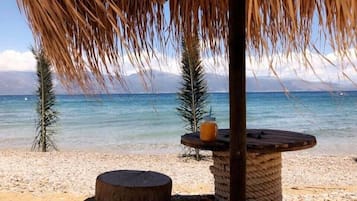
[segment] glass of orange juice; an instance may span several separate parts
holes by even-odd
[[[218,127],[216,123],[215,118],[210,116],[208,116],[203,119],[204,121],[201,123],[200,128],[200,140],[204,141],[209,142],[215,141],[217,136]]]

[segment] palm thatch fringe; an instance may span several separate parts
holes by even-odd
[[[92,72],[99,83],[104,84],[103,74],[112,73],[109,68],[112,65],[117,67],[114,74],[120,79],[122,66],[120,62],[126,54],[139,72],[149,60],[155,57],[153,50],[164,49],[170,40],[179,45],[181,36],[186,33],[199,33],[205,47],[209,47],[214,55],[227,52],[228,32],[228,0],[193,1],[189,0],[169,0],[168,5],[169,12],[165,11],[165,0],[97,0],[89,1],[73,0],[69,1],[57,0],[52,1],[30,0],[17,0],[20,8],[26,15],[37,42],[43,46],[62,81],[76,82],[85,89],[91,80],[87,72]],[[246,0],[246,47],[250,55],[259,57],[283,52],[286,56],[293,52],[305,52],[313,47],[316,41],[312,39],[312,33],[315,28],[313,21],[317,22],[322,43],[327,40],[332,48],[343,56],[347,56],[348,49],[357,47],[357,0]],[[142,56],[144,51],[149,57]],[[169,18],[169,23],[165,20]]]

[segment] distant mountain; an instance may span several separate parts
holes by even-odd
[[[36,76],[35,72],[16,72],[18,71],[2,72],[0,70],[0,94],[3,95],[7,95],[28,94],[32,94],[36,91],[34,91],[36,82]]]
[[[146,79],[145,83],[139,74],[133,74],[125,77],[126,85],[129,87],[123,87],[116,81],[112,84],[107,79],[108,93],[172,93],[177,92],[180,85],[180,75],[157,71],[153,71]],[[332,83],[308,82],[300,79],[282,80],[280,81],[273,77],[258,77],[257,79],[253,78],[247,78],[247,92],[254,92],[283,91],[283,86],[287,88],[290,91],[320,91],[343,90],[350,90],[355,88],[350,84],[340,85]],[[0,70],[0,95],[34,94],[36,89],[36,76],[35,72],[18,72],[14,71],[2,72]],[[208,83],[208,88],[210,92],[228,92],[228,77],[226,76],[213,74],[207,74],[206,79]],[[54,79],[55,90],[57,94],[66,94],[68,93],[56,78]],[[73,93],[82,93],[78,88],[71,91]],[[105,93],[105,91],[97,89],[95,93]]]
[[[311,82],[302,80],[300,79],[294,79],[280,80],[276,78],[268,77],[260,77],[256,79],[254,78],[247,78],[247,91],[254,92],[267,92],[284,91],[284,89],[288,89],[290,91],[324,91],[341,90],[341,86],[337,85],[339,84],[331,83]]]

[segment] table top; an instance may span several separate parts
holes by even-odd
[[[300,133],[296,132],[280,130],[260,129],[247,129],[247,153],[268,153],[289,151],[300,150],[310,148],[316,145],[316,139],[314,136]],[[229,141],[230,129],[219,129],[217,139],[212,142],[207,142],[201,141],[199,137],[199,133],[191,133],[181,136],[181,143],[187,146],[204,150],[219,151],[228,151],[229,147]]]
[[[117,171],[112,171],[103,173],[98,176],[97,179],[109,184],[116,186],[120,186],[128,188],[143,188],[150,187],[163,186],[167,184],[172,182],[170,178],[170,177],[160,173],[151,171],[126,170],[115,170]]]

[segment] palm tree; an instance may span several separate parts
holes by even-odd
[[[181,63],[182,79],[180,91],[178,93],[178,100],[180,105],[176,108],[178,112],[186,124],[186,130],[192,132],[197,132],[199,128],[199,124],[203,117],[206,112],[205,109],[207,98],[207,84],[204,78],[204,70],[201,61],[199,51],[199,41],[197,36],[193,36],[182,40],[182,58]],[[195,149],[196,155],[196,159],[199,160],[199,149]]]
[[[52,138],[55,133],[53,126],[56,122],[58,118],[57,115],[57,111],[53,107],[55,104],[56,100],[53,88],[52,79],[52,75],[49,62],[46,58],[44,52],[42,48],[37,49],[31,48],[37,62],[37,68],[38,88],[36,93],[38,98],[37,110],[38,118],[36,122],[36,136],[33,142],[32,149],[39,151],[46,152],[50,149],[58,150]]]

